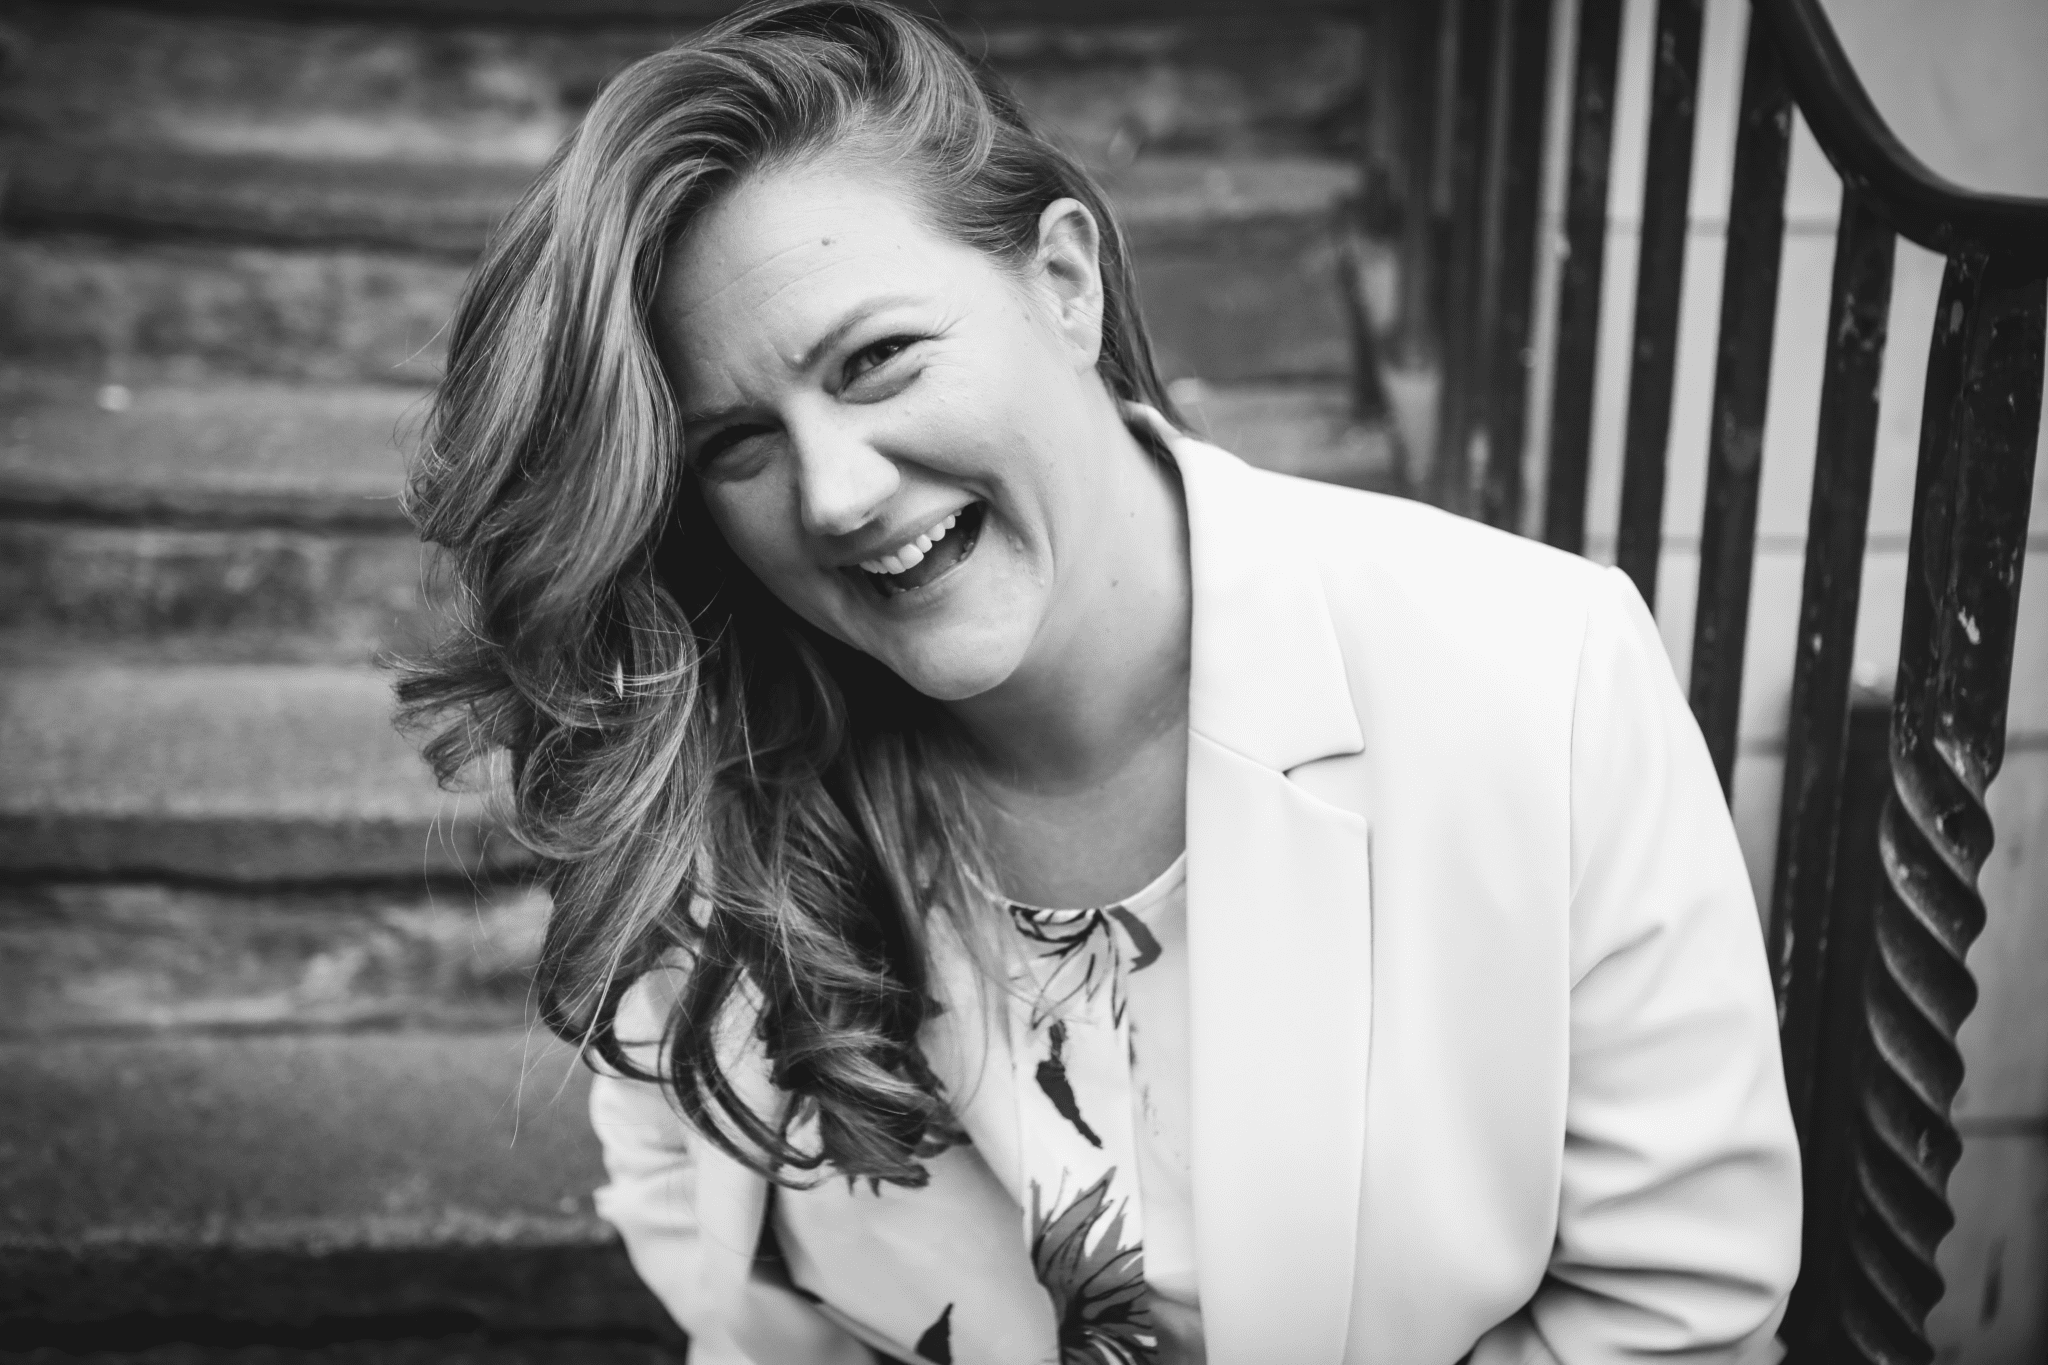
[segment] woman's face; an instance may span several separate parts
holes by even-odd
[[[926,227],[913,200],[886,176],[826,162],[751,176],[702,214],[667,256],[655,311],[658,340],[685,413],[686,459],[731,550],[781,601],[820,630],[876,658],[925,695],[953,701],[984,694],[1055,648],[1103,527],[1085,452],[1108,398],[1094,371],[1101,328],[1094,222],[1071,200],[1045,210],[1037,256],[1011,269]]]

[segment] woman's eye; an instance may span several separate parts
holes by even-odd
[[[850,384],[881,367],[915,343],[916,337],[900,335],[882,339],[862,348],[849,357],[844,368],[844,381]]]
[[[758,425],[745,425],[723,428],[702,442],[692,462],[701,473],[727,472],[740,463],[747,452],[760,444],[755,438],[771,434],[771,428]]]

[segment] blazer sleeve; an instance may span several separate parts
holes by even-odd
[[[874,1357],[855,1339],[785,1285],[756,1269],[746,1275],[735,1301],[714,1289],[707,1262],[712,1256],[751,1255],[751,1249],[709,1247],[697,1211],[700,1180],[751,1176],[717,1149],[698,1150],[699,1142],[660,1084],[620,1076],[600,1068],[592,1083],[589,1108],[609,1180],[593,1196],[597,1212],[619,1232],[636,1272],[690,1337],[690,1365],[873,1365]],[[663,1031],[655,979],[650,977],[630,992],[619,1013],[621,1039],[658,1039]],[[655,1043],[628,1045],[642,1065],[656,1053]]]
[[[1610,569],[1593,595],[1572,719],[1570,1071],[1557,1236],[1545,1279],[1528,1307],[1479,1342],[1473,1365],[1649,1360],[1701,1362],[1775,1361],[1782,1352],[1773,1338],[1797,1271],[1801,1212],[1799,1156],[1782,1074],[1774,1003],[1754,898],[1716,774],[1648,612],[1628,578]]]

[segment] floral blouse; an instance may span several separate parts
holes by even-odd
[[[1184,857],[1146,888],[1118,905],[1076,910],[1010,906],[1019,945],[1016,988],[1006,995],[1009,1088],[1015,1096],[1013,1133],[977,1133],[969,1121],[966,1142],[926,1160],[932,1179],[920,1190],[839,1180],[775,1196],[773,1228],[794,1289],[870,1344],[904,1361],[1017,1362],[1021,1365],[1133,1365],[1155,1360],[1157,1341],[1146,1305],[1147,1293],[1196,1308],[1188,1153],[1189,1113]],[[1015,1292],[1026,1274],[1045,1297]],[[1015,1159],[984,1159],[981,1147],[1015,1154]],[[1048,1304],[1056,1354],[1045,1353]]]

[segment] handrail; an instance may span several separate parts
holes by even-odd
[[[2048,201],[1962,188],[1930,169],[1893,134],[1844,51],[1821,0],[1752,0],[1735,132],[1696,583],[1689,700],[1724,784],[1734,781],[1784,244],[1785,198],[1795,109],[1843,180],[1829,300],[1767,934],[1808,1213],[1802,1268],[1779,1331],[1795,1365],[1931,1360],[1927,1316],[1945,1291],[1937,1253],[1955,1219],[1947,1188],[1963,1147],[1953,1110],[1965,1067],[1957,1036],[1978,995],[1967,957],[1988,916],[1979,878],[1994,836],[1986,793],[2002,762],[2048,340]],[[1523,251],[1519,217],[1531,204],[1479,191],[1480,170],[1536,154],[1505,132],[1535,102],[1519,80],[1502,80],[1501,34],[1547,10],[1549,0],[1446,0],[1435,6],[1446,91],[1417,85],[1403,116],[1434,132],[1429,159],[1385,179],[1408,187],[1403,243],[1421,280],[1448,278],[1408,326],[1443,339],[1435,458],[1426,489],[1444,504],[1514,526],[1520,505],[1470,497],[1517,448],[1495,440],[1529,378],[1497,349],[1514,318],[1499,306],[1500,250]],[[1690,176],[1705,0],[1658,0],[1651,68],[1651,145],[1626,393],[1626,447],[1616,557],[1650,602],[1663,549],[1671,406],[1684,288]],[[1617,4],[1585,0],[1578,7],[1567,144],[1566,267],[1556,272],[1557,318],[1542,531],[1552,545],[1583,548],[1612,137]],[[1942,293],[1932,312],[1891,721],[1852,712],[1852,681],[1898,239],[1946,257]],[[1427,0],[1381,1],[1429,12]]]
[[[1958,1035],[1979,994],[1967,954],[1988,920],[1979,877],[1994,837],[1986,790],[2002,764],[2048,331],[2048,201],[1964,189],[1933,172],[1902,145],[1873,105],[1818,0],[1753,0],[1757,36],[1770,51],[1779,98],[1789,93],[1843,181],[1785,765],[1768,942],[1778,978],[1787,1075],[1802,1142],[1808,1217],[1802,1268],[1780,1331],[1797,1365],[1932,1359],[1926,1319],[1946,1291],[1938,1251],[1955,1218],[1947,1187],[1964,1145],[1952,1110],[1965,1072]],[[1849,662],[1855,633],[1896,238],[1903,236],[1948,258],[1928,354],[1913,516],[1881,809],[1867,788],[1875,763],[1850,776]],[[1740,655],[1717,681],[1723,702],[1740,688]],[[1699,619],[1708,620],[1708,560],[1702,555]],[[1774,151],[1784,153],[1790,113],[1782,104]],[[1755,468],[1737,491],[1754,503]]]
[[[1899,140],[1874,104],[1842,46],[1820,0],[1755,0],[1752,13],[1770,28],[1787,83],[1814,136],[1842,179],[1868,196],[1876,210],[1902,236],[1946,256],[1973,246],[2029,266],[2048,267],[2048,200],[1962,188],[1929,168]]]

